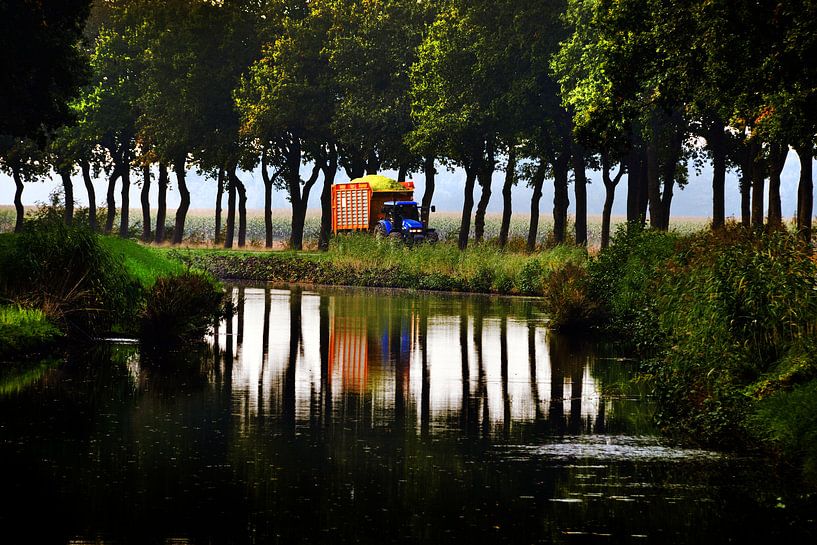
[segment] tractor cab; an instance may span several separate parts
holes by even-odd
[[[382,210],[383,218],[375,228],[375,235],[382,237],[386,236],[391,238],[400,239],[406,242],[436,241],[438,237],[435,230],[426,228],[423,224],[420,217],[420,205],[414,201],[390,201],[384,203]]]

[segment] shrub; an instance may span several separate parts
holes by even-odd
[[[70,332],[91,335],[103,330],[133,312],[140,298],[140,287],[130,279],[123,266],[101,247],[96,236],[84,226],[65,227],[60,218],[45,214],[27,222],[23,232],[15,236],[5,260],[3,275],[7,283],[1,287],[7,298],[21,302],[26,307],[42,309],[50,321]]]
[[[588,296],[588,273],[585,265],[570,261],[566,261],[561,264],[549,270],[544,284],[543,296],[546,308],[550,316],[550,327],[562,330],[585,329],[596,322],[598,318],[598,305]]]
[[[159,278],[148,293],[141,317],[140,336],[148,344],[158,344],[178,342],[199,338],[204,335],[211,325],[227,313],[228,305],[224,292],[210,279],[204,275],[191,272],[186,272],[182,274]]]
[[[599,304],[599,310],[606,316],[606,329],[630,340],[638,347],[649,347],[659,342],[654,296],[661,271],[667,262],[674,254],[680,237],[673,234],[647,229],[638,222],[618,227],[609,247],[590,262],[588,284],[590,297]]]

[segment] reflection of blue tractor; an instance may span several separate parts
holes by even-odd
[[[416,201],[391,201],[384,203],[382,211],[385,217],[379,220],[374,228],[375,238],[384,238],[411,243],[424,241],[434,243],[440,239],[436,230],[423,225],[420,219],[420,207]],[[434,212],[434,206],[430,210]]]

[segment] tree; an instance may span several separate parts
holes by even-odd
[[[87,73],[87,61],[81,46],[82,29],[89,12],[90,0],[66,0],[59,2],[36,2],[24,0],[9,0],[0,3],[0,35],[3,41],[3,54],[0,59],[0,133],[18,138],[35,137],[40,131],[59,127],[71,119],[69,103],[85,80]]]
[[[432,20],[434,4],[405,0],[356,0],[347,2],[324,1],[316,3],[331,13],[332,20],[325,49],[338,97],[331,122],[331,131],[335,141],[333,153],[326,152],[322,164],[329,166],[336,151],[337,161],[351,180],[384,167],[397,169],[399,181],[404,181],[408,173],[420,168],[420,154],[410,148],[408,136],[413,127],[409,91],[410,87],[409,68],[415,61],[424,28]],[[322,196],[323,206],[321,241],[327,241],[331,222],[331,183],[326,183],[335,173],[327,168]],[[434,186],[433,157],[432,166],[425,166],[428,183],[423,205],[426,219]]]
[[[479,16],[485,14],[484,6],[473,7],[465,3],[454,2],[440,12],[419,48],[417,59],[410,72],[411,82],[412,116],[416,125],[410,137],[413,149],[419,153],[434,149],[465,170],[464,199],[458,244],[461,249],[467,248],[474,200],[473,192],[477,177],[481,180],[485,196],[479,210],[484,213],[490,191],[490,179],[495,167],[498,144],[498,96],[502,90],[503,70],[494,63],[479,64],[478,51],[487,49],[491,43],[481,31],[484,27],[478,23]]]
[[[601,130],[610,134],[633,134],[633,150],[643,150],[640,164],[646,166],[646,190],[651,226],[667,230],[674,185],[685,182],[682,169],[686,136],[689,132],[689,120],[685,116],[690,90],[688,82],[695,64],[695,51],[687,45],[691,42],[690,29],[694,29],[691,10],[681,2],[654,2],[650,0],[633,0],[611,3],[600,0],[570,0],[566,17],[573,31],[554,61],[565,103],[571,110],[574,123],[578,131]],[[645,168],[631,164],[628,171],[631,178]],[[634,214],[640,207],[634,194],[630,208]]]
[[[14,204],[16,213],[15,232],[21,232],[24,222],[24,208],[22,202],[22,196],[25,181],[36,181],[46,173],[47,168],[42,156],[42,152],[36,142],[30,139],[16,138],[6,135],[0,135],[0,170],[11,176],[15,184]]]
[[[242,136],[254,140],[265,154],[267,166],[279,174],[264,173],[265,179],[286,189],[292,208],[290,245],[292,249],[302,250],[305,216],[309,195],[321,172],[326,146],[334,141],[330,129],[334,105],[333,79],[324,47],[331,17],[317,5],[307,2],[294,2],[286,6],[272,6],[282,11],[274,11],[267,16],[279,33],[273,41],[263,46],[261,57],[252,64],[235,93],[235,102],[241,117]],[[302,178],[299,167],[312,161],[313,167],[307,179]]]
[[[107,234],[112,231],[116,213],[115,196],[115,187],[117,180],[122,179],[120,218],[120,235],[126,238],[128,230],[128,213],[131,163],[135,153],[135,143],[138,88],[136,82],[141,69],[134,48],[118,30],[103,28],[96,39],[90,61],[92,76],[90,84],[84,89],[75,109],[82,128],[82,139],[95,142],[107,150],[104,157],[97,156],[101,167],[109,176],[106,198],[107,212],[104,230]]]

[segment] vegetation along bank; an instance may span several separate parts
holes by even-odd
[[[75,344],[110,335],[139,337],[145,343],[170,343],[200,337],[214,319],[228,310],[221,287],[206,273],[193,271],[151,249],[131,241],[97,235],[85,227],[64,225],[59,216],[47,211],[28,222],[20,234],[0,234],[0,360],[13,361],[23,359],[34,360],[68,343]]]

